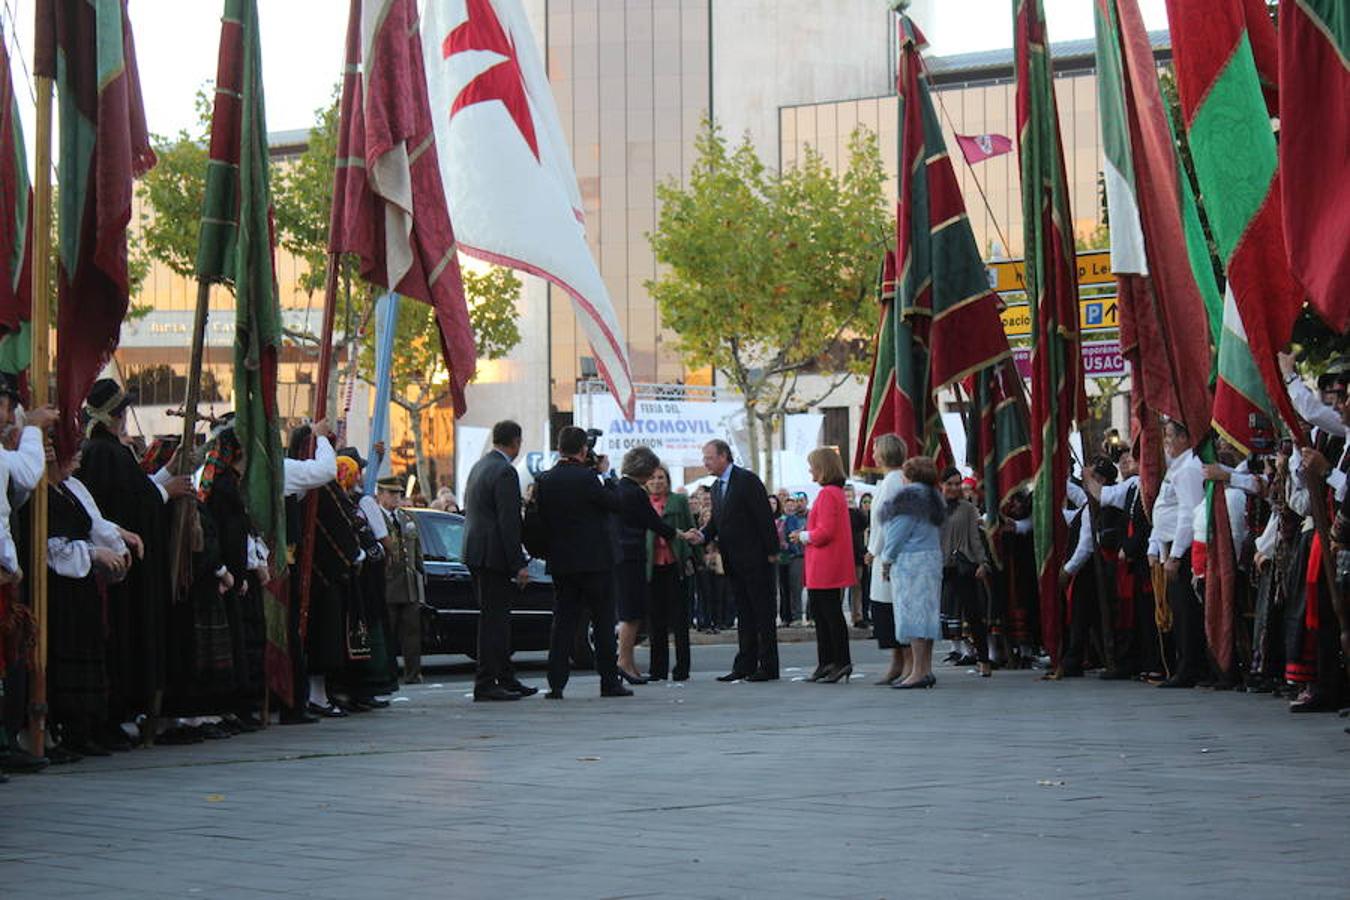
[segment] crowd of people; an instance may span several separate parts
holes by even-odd
[[[44,433],[59,417],[51,406],[22,411],[16,388],[0,384],[0,389],[0,571],[0,648],[5,700],[0,745],[0,771],[24,772],[153,744],[171,745],[223,739],[261,728],[270,705],[281,724],[307,724],[388,706],[387,693],[420,677],[422,584],[418,540],[403,512],[404,490],[398,479],[380,480],[375,497],[360,491],[363,458],[353,449],[335,450],[326,421],[295,430],[283,471],[288,541],[274,560],[245,507],[245,453],[228,414],[185,466],[173,441],[141,442],[126,432],[133,401],[113,379],[95,382],[83,410],[84,440],[70,459],[58,461]],[[23,561],[29,559],[31,495],[47,473],[47,662],[45,683],[32,684],[37,636]],[[22,744],[40,688],[45,688],[47,717],[45,746]],[[316,497],[312,547],[303,546],[305,497]],[[301,566],[311,562],[311,584],[302,587]]]
[[[1338,594],[1350,586],[1350,514],[1347,503],[1350,359],[1336,362],[1312,390],[1282,356],[1291,403],[1312,427],[1307,447],[1276,439],[1245,458],[1219,436],[1193,436],[1176,420],[1162,423],[1166,473],[1150,499],[1131,446],[1106,443],[1069,484],[1064,518],[1069,534],[1056,597],[1042,597],[1036,566],[1030,495],[1019,491],[992,511],[981,484],[883,434],[873,444],[882,477],[857,497],[836,450],[817,448],[807,459],[817,493],[773,493],[717,439],[703,447],[710,483],[684,494],[651,448],[634,447],[613,472],[581,428],[565,427],[558,436],[559,461],[523,495],[514,462],[521,449],[521,427],[507,420],[493,427],[493,448],[472,468],[464,495],[464,561],[472,572],[479,609],[474,700],[507,702],[538,692],[518,678],[511,662],[510,609],[533,557],[545,559],[556,593],[546,697],[561,700],[574,664],[578,623],[590,620],[602,696],[631,696],[632,686],[691,677],[691,630],[737,629],[738,651],[722,682],[778,680],[778,628],[812,625],[819,661],[808,682],[845,683],[853,676],[849,626],[870,628],[890,664],[877,683],[903,690],[933,688],[938,642],[951,642],[946,661],[985,678],[999,668],[1046,667],[1046,678],[1138,679],[1166,688],[1236,689],[1284,697],[1294,712],[1336,711],[1347,699]],[[5,678],[0,770],[26,771],[151,744],[193,743],[258,730],[271,706],[281,724],[304,724],[382,708],[401,683],[419,682],[423,579],[417,537],[399,479],[380,479],[374,497],[362,492],[364,461],[355,449],[336,449],[326,421],[294,430],[283,466],[288,544],[275,560],[248,514],[242,482],[246,457],[230,416],[218,422],[188,465],[170,440],[140,446],[125,427],[132,400],[115,381],[102,378],[88,394],[81,449],[58,461],[44,433],[59,419],[51,406],[23,411],[15,387],[0,383],[0,665]],[[48,729],[44,747],[20,743],[32,713],[35,632],[25,572],[34,492],[47,474]],[[635,652],[645,630],[650,649],[645,673]],[[448,490],[434,500],[439,509],[460,509]],[[1227,596],[1205,582],[1223,577]]]

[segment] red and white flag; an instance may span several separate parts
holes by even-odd
[[[351,0],[338,139],[338,155],[330,232],[330,250],[358,254],[364,279],[434,306],[456,416],[465,412],[465,387],[476,371],[476,351],[437,160],[438,152],[426,93],[415,0]]]
[[[990,158],[1009,153],[1012,149],[1012,142],[1009,137],[998,134],[983,134],[970,136],[955,134],[956,139],[968,163],[974,164]]]
[[[632,415],[634,394],[626,347],[610,297],[586,241],[582,203],[575,174],[543,62],[520,0],[427,0],[422,26],[425,67],[441,173],[460,251],[545,278],[568,294],[590,342],[600,371],[621,408]]]

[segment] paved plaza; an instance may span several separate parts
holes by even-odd
[[[1051,685],[1030,672],[998,673],[989,681],[943,666],[936,690],[899,692],[872,685],[884,663],[873,643],[853,643],[861,678],[846,686],[798,683],[815,661],[812,644],[784,644],[780,683],[722,685],[712,679],[730,666],[731,646],[696,646],[692,681],[638,687],[634,698],[601,700],[593,674],[574,678],[562,703],[536,697],[510,704],[473,704],[467,665],[441,666],[385,711],[190,746],[160,748],[67,766],[0,785],[0,889],[6,897],[254,896],[511,898],[726,897],[1345,897],[1350,894],[1350,737],[1336,716],[1293,717],[1269,696],[1151,689],[1135,684],[1084,679]],[[526,655],[525,681],[542,685],[541,658]]]

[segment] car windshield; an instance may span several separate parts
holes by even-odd
[[[446,513],[432,511],[417,512],[417,522],[423,558],[441,561],[462,561],[462,550],[464,526],[462,517]]]

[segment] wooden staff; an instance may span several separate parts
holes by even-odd
[[[52,193],[51,170],[52,162],[53,78],[39,75],[36,79],[36,144],[32,262],[30,391],[35,409],[48,404],[50,371],[49,324]],[[31,534],[32,559],[28,575],[31,602],[37,629],[30,712],[31,753],[44,756],[47,712],[47,676],[49,633],[47,556],[48,509],[47,483],[45,473],[32,495]],[[52,26],[42,21],[42,12],[39,6],[38,34]]]
[[[199,279],[186,390],[182,434],[173,474],[181,476],[190,474],[193,467],[193,453],[201,390],[201,376],[204,353],[205,331],[209,314],[210,283]],[[173,602],[185,596],[191,585],[192,540],[194,531],[195,501],[193,497],[182,497],[175,501],[173,535],[171,544],[170,571],[173,582]]]
[[[332,359],[332,339],[335,317],[339,262],[338,254],[330,252],[328,256],[324,298],[324,313],[319,345],[319,358],[312,417],[316,422],[322,418],[327,405]],[[307,623],[311,588],[318,496],[316,491],[310,491],[305,501],[304,518],[302,531],[303,539],[299,561],[300,595],[298,631],[303,642],[307,633]],[[317,443],[318,435],[311,435],[309,451],[312,458]]]

